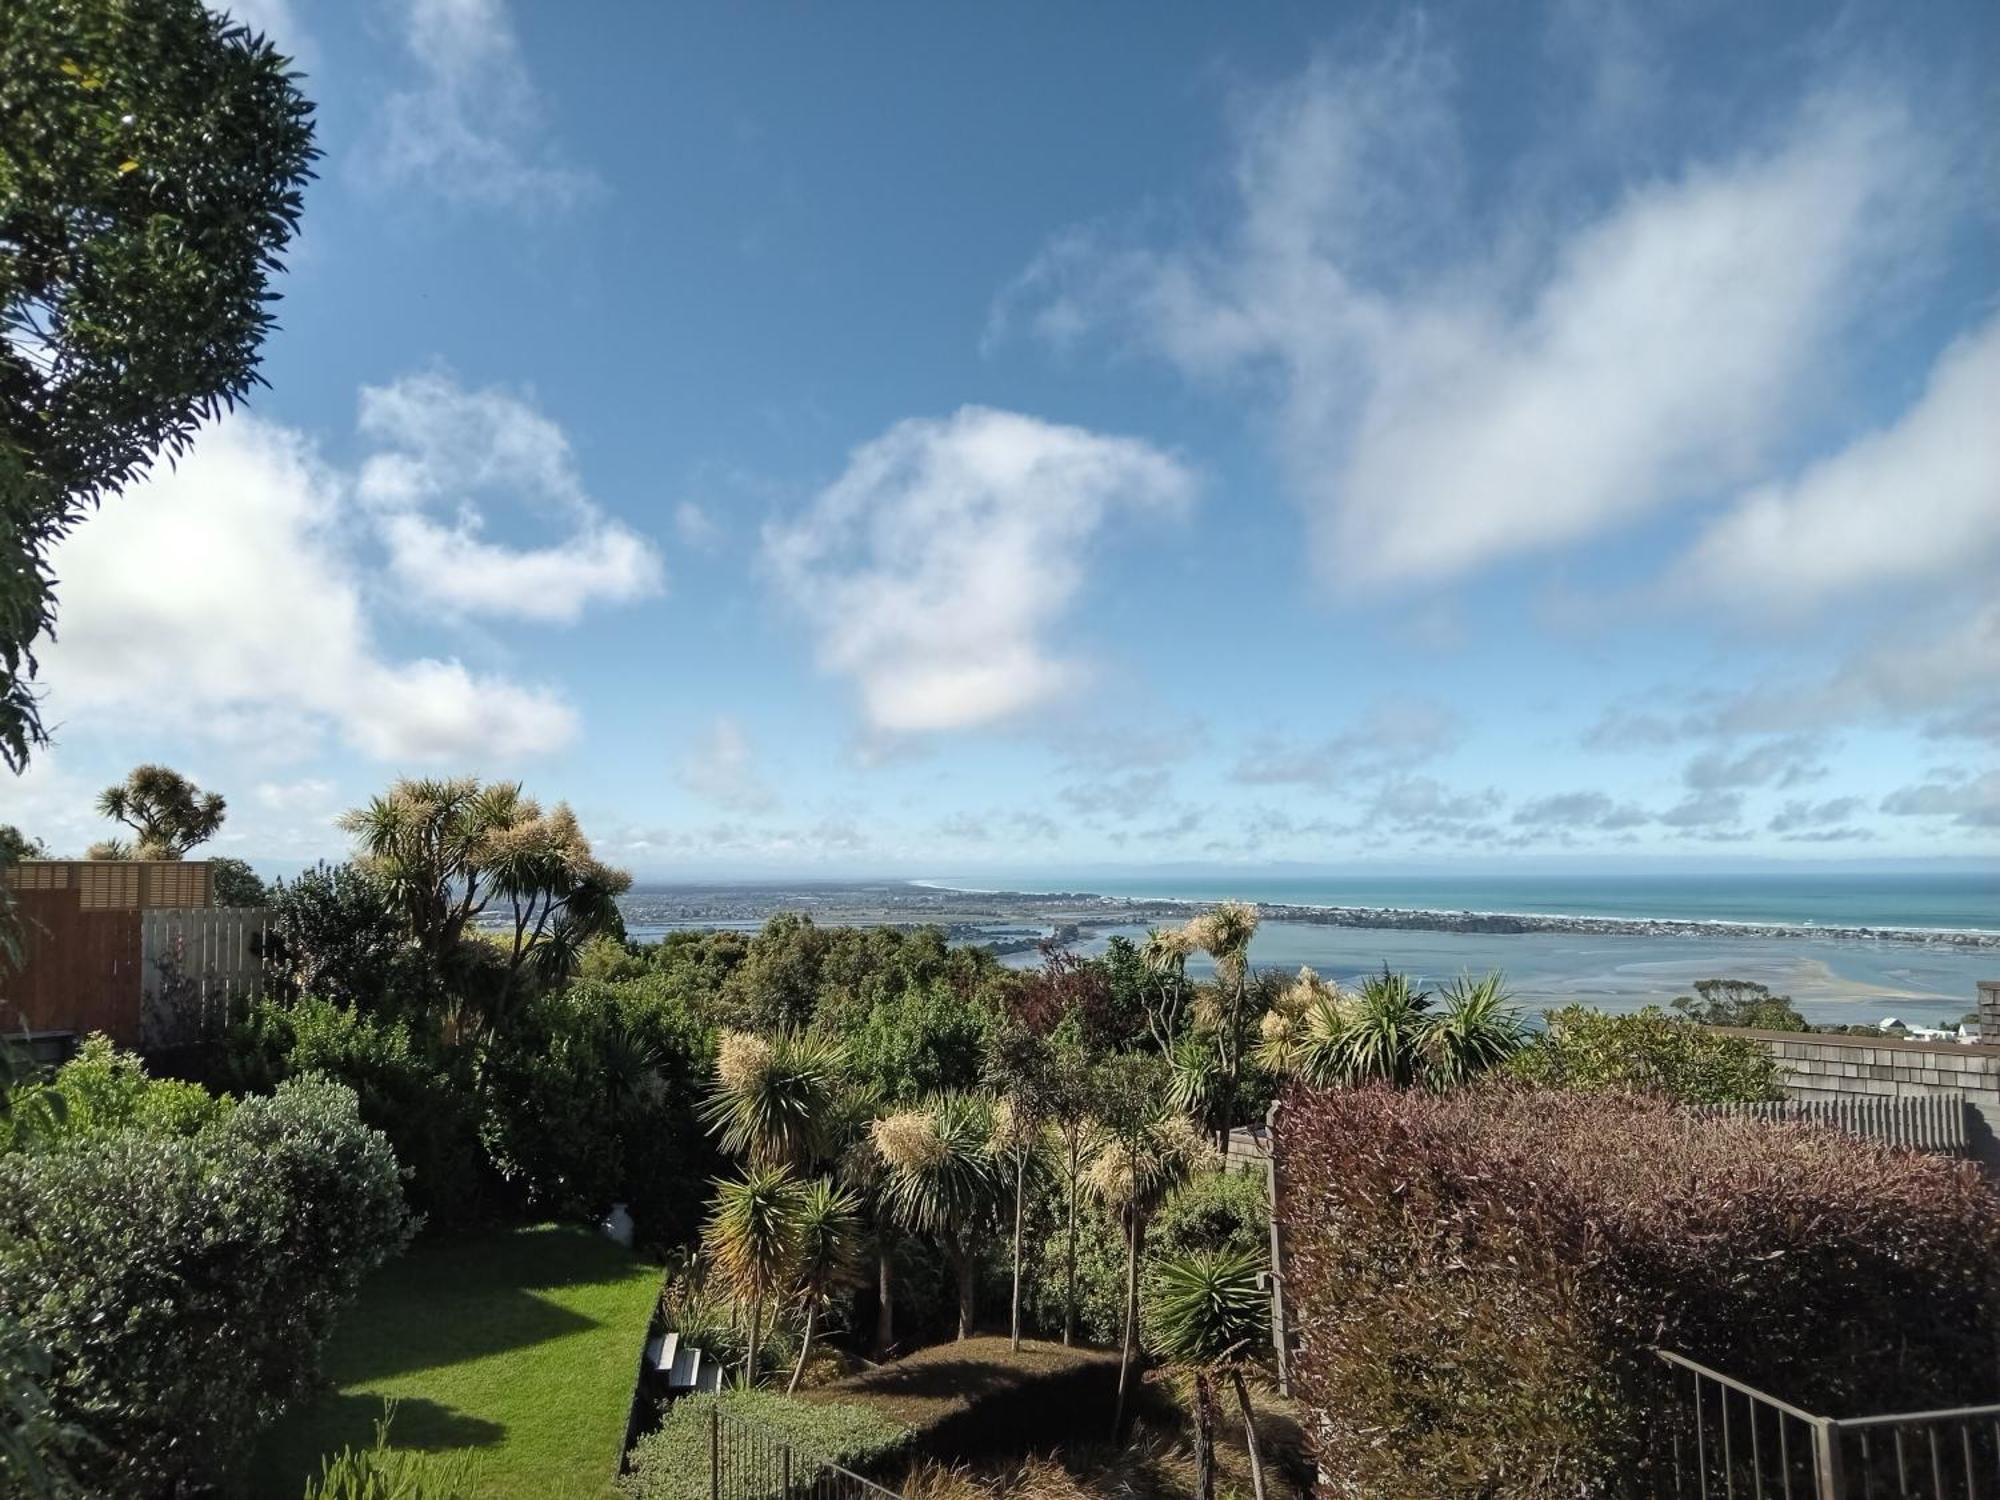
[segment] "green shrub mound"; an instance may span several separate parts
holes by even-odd
[[[909,1432],[911,1447],[937,1459],[960,1460],[1107,1435],[1112,1421],[1119,1365],[1117,1353],[1026,1340],[1017,1354],[1006,1339],[995,1335],[935,1345],[898,1360],[802,1393],[809,1402],[864,1406]]]
[[[310,1382],[332,1323],[365,1276],[405,1242],[410,1229],[394,1157],[383,1135],[361,1123],[352,1091],[322,1079],[301,1079],[215,1114],[189,1131],[180,1087],[157,1085],[174,1105],[162,1121],[137,1104],[132,1125],[91,1124],[0,1156],[0,1324],[11,1317],[47,1355],[49,1412],[82,1431],[70,1460],[87,1492],[118,1495],[179,1492],[217,1481],[242,1454],[253,1435]],[[118,1099],[129,1079],[97,1060],[83,1064],[93,1083],[116,1083],[93,1096],[100,1103]]]
[[[1782,1098],[1777,1063],[1767,1048],[1748,1038],[1721,1033],[1700,1022],[1650,1006],[1634,1013],[1610,1014],[1574,1004],[1545,1013],[1545,1030],[1511,1059],[1507,1068],[1516,1078],[1540,1087],[1582,1092],[1647,1092],[1692,1105],[1766,1101]]]
[[[904,1449],[910,1429],[871,1406],[822,1400],[806,1401],[756,1389],[680,1398],[669,1407],[660,1428],[641,1438],[631,1451],[628,1472],[618,1481],[621,1492],[635,1500],[709,1500],[711,1412],[719,1407],[725,1422],[732,1468],[742,1470],[728,1491],[739,1500],[780,1493],[782,1485],[775,1449],[780,1445],[791,1448],[793,1484],[801,1485],[832,1463],[865,1473]]]
[[[1321,1473],[1340,1477],[1345,1493],[1394,1500],[1616,1495],[1645,1470],[1645,1428],[1665,1393],[1654,1346],[1674,1349],[1807,1409],[1838,1417],[1993,1400],[2000,1320],[2000,1195],[1971,1164],[1877,1147],[1811,1128],[1701,1117],[1658,1098],[1493,1087],[1444,1096],[1371,1090],[1289,1093],[1277,1137],[1295,1392],[1311,1407]]]

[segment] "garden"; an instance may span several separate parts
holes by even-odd
[[[163,1058],[142,1059],[95,1038],[52,1075],[15,1059],[0,1118],[0,1308],[12,1401],[7,1462],[52,1493],[349,1493],[683,1495],[705,1472],[710,1407],[765,1440],[907,1489],[1004,1491],[1025,1472],[1087,1492],[1136,1464],[1159,1495],[1295,1492],[1364,1471],[1369,1445],[1321,1414],[1369,1410],[1432,1441],[1537,1389],[1501,1356],[1539,1348],[1557,1412],[1601,1414],[1572,1430],[1525,1409],[1509,1417],[1524,1444],[1569,1454],[1612,1443],[1636,1400],[1596,1365],[1563,1366],[1552,1350],[1621,1350],[1671,1317],[1686,1348],[1731,1357],[1689,1288],[1630,1267],[1683,1262],[1730,1226],[1669,1213],[1630,1162],[1610,1173],[1601,1152],[1645,1128],[1710,1153],[1782,1164],[1706,1199],[1860,1218],[1875,1199],[1800,1200],[1791,1170],[1830,1182],[1835,1148],[1784,1155],[1785,1132],[1691,1117],[1681,1106],[1771,1097],[1775,1078],[1761,1048],[1662,1011],[1615,1018],[1572,1007],[1528,1024],[1494,976],[1427,990],[1389,971],[1349,988],[1250,965],[1257,911],[1229,903],[1088,960],[1051,946],[1039,968],[1012,970],[932,929],[830,928],[785,915],[756,933],[686,931],[649,946],[623,940],[615,898],[625,877],[600,863],[567,809],[544,810],[515,785],[404,781],[346,818],[354,856],[271,889],[265,996]],[[1648,1204],[1611,1281],[1639,1289],[1614,1323],[1530,1341],[1523,1265],[1595,1265],[1569,1242],[1535,1262],[1516,1246],[1475,1288],[1419,1255],[1420,1285],[1493,1309],[1494,1322],[1453,1311],[1426,1338],[1409,1278],[1381,1273],[1479,1149],[1479,1134],[1545,1121],[1573,1178]],[[1294,1333],[1305,1330],[1293,1401],[1276,1393],[1269,1292],[1272,1207],[1266,1173],[1222,1171],[1227,1132],[1277,1102]],[[713,1372],[720,1394],[690,1393],[640,1354],[668,1336]],[[1917,1202],[1928,1180],[1898,1157],[1858,1180]],[[1956,1210],[1907,1220],[1918,1244],[1960,1229],[1977,1192],[1961,1187]],[[1972,1297],[1970,1261],[1919,1262]],[[1381,1322],[1357,1325],[1370,1286],[1381,1286]],[[1859,1260],[1842,1264],[1850,1290],[1872,1284]],[[630,1251],[596,1230],[629,1221]],[[1369,1129],[1405,1131],[1368,1155]]]

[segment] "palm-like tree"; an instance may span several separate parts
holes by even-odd
[[[1302,967],[1260,1022],[1260,1040],[1252,1057],[1262,1069],[1279,1077],[1298,1077],[1317,1086],[1332,1082],[1339,1040],[1344,1030],[1342,998],[1336,986],[1318,976],[1310,967]]]
[[[1443,992],[1445,1003],[1426,1031],[1420,1045],[1427,1085],[1439,1090],[1455,1087],[1502,1064],[1522,1047],[1526,1031],[1499,974],[1491,973],[1478,979],[1462,976],[1448,985]]]
[[[857,1282],[861,1250],[860,1197],[854,1192],[822,1177],[803,1187],[797,1206],[797,1291],[806,1311],[800,1350],[786,1393],[795,1392],[808,1361],[816,1333],[819,1312],[837,1292]]]
[[[1147,1228],[1169,1196],[1216,1156],[1198,1124],[1156,1100],[1142,1097],[1124,1099],[1117,1117],[1107,1122],[1105,1141],[1086,1174],[1091,1192],[1119,1224],[1126,1251],[1126,1300],[1114,1435],[1122,1439],[1128,1390],[1137,1351],[1140,1260]]]
[[[1196,947],[1186,928],[1150,928],[1139,949],[1141,963],[1152,982],[1147,1008],[1147,1028],[1164,1056],[1171,1054],[1181,1027],[1182,1012],[1188,993],[1185,972],[1187,961]]]
[[[1385,969],[1365,980],[1356,996],[1344,1008],[1342,1033],[1334,1056],[1334,1071],[1343,1083],[1379,1081],[1401,1088],[1413,1083],[1422,1065],[1422,1041],[1430,1023],[1430,996],[1404,976]]]
[[[1169,1260],[1158,1266],[1147,1309],[1147,1333],[1154,1352],[1184,1373],[1192,1385],[1195,1422],[1198,1500],[1213,1500],[1215,1381],[1224,1379],[1232,1385],[1242,1414],[1256,1500],[1263,1500],[1264,1486],[1260,1447],[1245,1372],[1268,1328],[1269,1298],[1262,1285],[1263,1258],[1252,1252],[1207,1251]]]
[[[765,1302],[784,1295],[795,1285],[801,1249],[802,1186],[785,1166],[753,1166],[740,1181],[718,1181],[716,1202],[704,1227],[704,1246],[712,1264],[721,1274],[738,1300],[749,1304],[750,1320],[744,1379],[746,1385],[755,1384]]]
[[[958,1339],[971,1336],[975,1310],[975,1274],[979,1236],[992,1227],[1003,1191],[998,1161],[992,1149],[993,1121],[989,1102],[975,1094],[949,1093],[936,1095],[921,1107],[875,1120],[870,1137],[887,1170],[883,1196],[896,1222],[906,1230],[935,1237],[955,1269],[958,1295]]]
[[[780,1032],[770,1039],[743,1032],[726,1032],[719,1044],[715,1084],[701,1108],[701,1116],[726,1151],[762,1166],[787,1165],[801,1172],[832,1156],[837,1148],[841,1122],[839,1073],[843,1051],[836,1042],[810,1033]]]
[[[1210,956],[1215,962],[1217,999],[1215,1032],[1218,1062],[1217,1090],[1221,1103],[1217,1145],[1226,1147],[1228,1130],[1234,1122],[1230,1117],[1237,1097],[1244,1047],[1244,1027],[1249,997],[1249,949],[1260,919],[1256,908],[1247,902],[1225,902],[1193,918],[1184,930],[1187,940]]]

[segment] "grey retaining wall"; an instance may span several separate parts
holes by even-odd
[[[1962,1095],[1965,1107],[1968,1152],[1993,1172],[2000,1172],[2000,1045],[1921,1042],[1834,1034],[1775,1032],[1723,1028],[1732,1034],[1755,1039],[1767,1047],[1780,1067],[1782,1084],[1790,1098],[1834,1102],[1863,1098],[1915,1098]]]

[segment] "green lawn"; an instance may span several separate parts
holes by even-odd
[[[596,1497],[605,1494],[617,1469],[634,1375],[661,1274],[600,1235],[576,1228],[546,1226],[422,1244],[373,1277],[330,1341],[325,1370],[336,1391],[278,1423],[259,1444],[248,1493],[280,1500],[299,1494],[325,1454],[348,1444],[367,1446],[386,1397],[397,1400],[391,1446],[431,1452],[469,1451],[479,1496]]]

